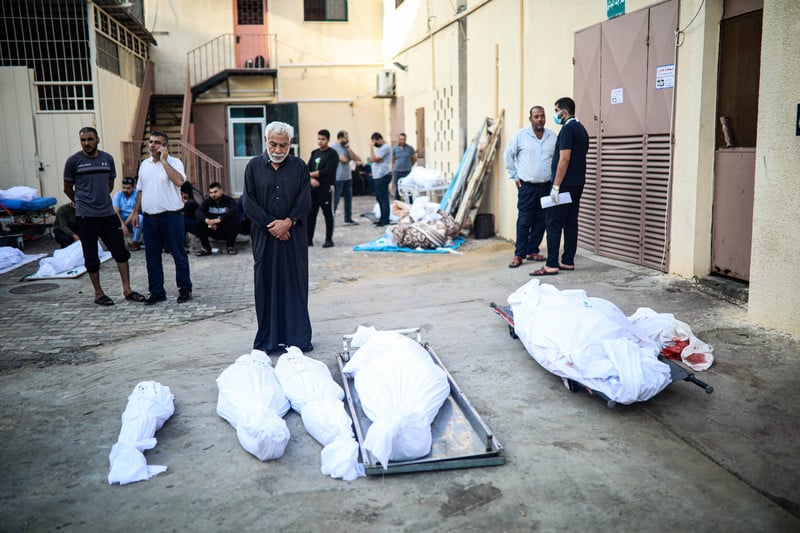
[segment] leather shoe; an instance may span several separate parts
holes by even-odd
[[[323,245],[322,244],[322,248],[329,248],[334,246],[334,245],[333,241],[325,241]]]
[[[184,303],[192,299],[192,294],[191,290],[184,289],[180,289],[179,291],[179,295],[177,299],[177,303]]]
[[[160,302],[166,301],[166,294],[155,294],[151,293],[144,301],[144,305],[153,305]]]

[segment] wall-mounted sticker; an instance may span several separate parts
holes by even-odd
[[[623,88],[616,88],[611,90],[611,94],[610,101],[611,105],[622,104],[624,100]]]
[[[657,66],[656,69],[656,81],[655,86],[656,90],[674,88],[675,72],[675,65],[672,64]]]

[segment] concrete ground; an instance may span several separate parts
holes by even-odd
[[[262,463],[241,448],[231,427],[216,415],[216,377],[241,354],[249,352],[255,329],[249,244],[239,244],[239,255],[190,258],[195,300],[178,306],[170,257],[165,256],[168,302],[149,307],[124,301],[113,260],[101,266],[102,283],[117,305],[105,309],[93,304],[89,277],[21,283],[19,278],[36,270],[36,262],[0,276],[0,503],[0,531],[261,531],[547,531],[560,530],[661,531],[680,528],[713,531],[798,531],[800,526],[800,404],[795,390],[800,380],[800,342],[746,323],[744,307],[705,292],[696,284],[643,268],[580,252],[576,271],[544,279],[560,288],[580,288],[616,303],[628,315],[641,305],[674,314],[714,348],[716,363],[699,377],[716,388],[711,396],[687,382],[676,382],[648,402],[611,409],[587,394],[567,392],[559,379],[540,368],[489,307],[529,281],[535,263],[509,270],[512,245],[500,239],[468,240],[456,254],[353,253],[352,246],[373,239],[380,231],[362,217],[360,227],[336,226],[333,249],[311,248],[311,308],[316,358],[325,362],[340,381],[335,359],[343,335],[366,323],[384,329],[419,327],[504,448],[504,466],[363,478],[349,483],[320,475],[319,445],[305,432],[298,414],[286,415],[292,438],[282,459]],[[125,486],[108,486],[108,454],[120,431],[120,417],[132,388],[141,380],[157,380],[175,394],[175,414],[156,435],[159,444],[146,454],[149,463],[167,465],[170,470],[148,481]],[[144,254],[137,251],[130,262],[134,289],[146,293]],[[25,253],[53,250],[52,241],[29,242]],[[355,213],[372,208],[369,197],[355,198]]]

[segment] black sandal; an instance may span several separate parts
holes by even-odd
[[[211,250],[202,249],[196,252],[195,251],[195,255],[199,257],[212,255],[212,254]]]

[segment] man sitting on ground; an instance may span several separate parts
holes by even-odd
[[[117,192],[112,201],[113,208],[119,217],[122,223],[122,229],[125,239],[129,241],[129,250],[134,251],[139,250],[142,241],[141,230],[143,225],[142,214],[139,214],[139,222],[138,227],[134,227],[133,220],[133,210],[135,206],[138,191],[134,189],[134,178],[127,177],[122,180],[121,190]]]
[[[198,209],[198,234],[203,248],[194,255],[205,256],[212,254],[209,238],[226,241],[228,255],[234,255],[238,252],[234,245],[239,230],[237,205],[235,200],[225,194],[221,184],[214,182],[209,185],[209,197],[205,199]]]
[[[75,213],[75,208],[71,202],[59,207],[56,212],[56,217],[53,229],[54,238],[59,244],[62,249],[80,240],[78,233],[78,222]]]

